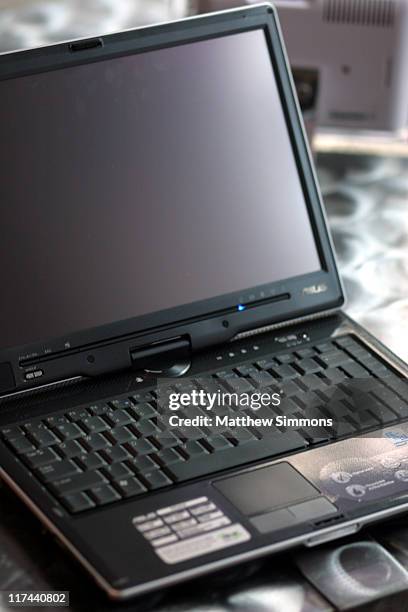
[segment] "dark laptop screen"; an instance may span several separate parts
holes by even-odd
[[[321,265],[293,155],[264,32],[257,30],[0,82],[0,284],[2,288],[0,327],[0,347],[21,345],[226,294],[319,270]]]

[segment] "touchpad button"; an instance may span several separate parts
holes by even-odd
[[[214,482],[214,486],[245,515],[250,516],[273,510],[278,508],[285,507],[320,496],[320,492],[307,480],[288,463],[284,462],[278,464],[254,470],[235,476]]]

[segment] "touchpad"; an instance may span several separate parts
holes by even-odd
[[[320,492],[288,463],[284,462],[275,465],[251,471],[215,482],[212,484],[245,515],[249,516],[292,505],[299,502],[320,496]]]

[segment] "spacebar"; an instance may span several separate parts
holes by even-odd
[[[196,477],[207,475],[254,461],[272,458],[278,455],[307,447],[307,442],[296,432],[287,432],[273,438],[269,437],[261,440],[252,441],[232,448],[217,451],[213,454],[202,456],[182,462],[171,465],[165,468],[173,478],[177,482],[185,481]]]

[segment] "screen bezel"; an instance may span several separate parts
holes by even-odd
[[[42,341],[0,350],[0,362],[7,361],[12,364],[17,385],[26,384],[20,364],[21,359],[49,356],[66,351],[80,350],[99,343],[131,336],[143,338],[143,343],[184,334],[189,334],[193,348],[224,341],[238,332],[265,324],[265,305],[231,315],[226,326],[224,316],[218,317],[216,313],[232,310],[239,304],[252,302],[270,296],[288,293],[291,299],[270,306],[267,313],[267,322],[274,323],[340,307],[344,300],[321,200],[288,68],[275,11],[270,4],[230,11],[168,24],[139,29],[101,37],[99,46],[74,53],[69,42],[38,49],[0,55],[0,80],[4,80],[103,60],[256,29],[264,29],[290,138],[322,266],[320,271],[206,300],[73,333],[57,338],[46,338]],[[305,292],[306,287],[317,287],[316,291]]]

